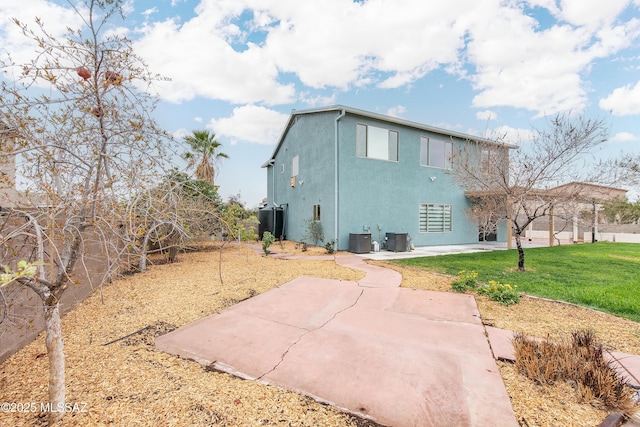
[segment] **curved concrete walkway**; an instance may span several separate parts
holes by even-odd
[[[384,425],[395,426],[518,426],[472,295],[424,291],[400,288],[401,276],[395,271],[367,264],[359,256],[336,256],[335,261],[340,265],[365,271],[367,276],[357,282],[325,279],[304,276],[156,339],[156,345],[160,350],[199,362],[240,377],[275,385],[300,393]]]

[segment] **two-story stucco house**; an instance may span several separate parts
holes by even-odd
[[[263,166],[267,169],[267,203],[260,216],[265,229],[295,241],[305,240],[309,221],[321,221],[325,241],[336,240],[336,249],[348,250],[356,235],[370,233],[371,241],[383,245],[388,234],[407,234],[414,246],[444,245],[477,243],[479,239],[478,225],[469,220],[465,212],[471,205],[462,188],[447,171],[454,167],[452,154],[477,137],[344,106],[293,111],[271,157]],[[506,227],[503,222],[497,233],[498,241],[506,241]]]

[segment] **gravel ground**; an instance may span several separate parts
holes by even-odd
[[[284,260],[261,256],[245,245],[228,244],[221,253],[210,246],[204,251],[181,254],[177,263],[152,266],[148,272],[125,277],[95,293],[63,318],[63,333],[65,338],[67,402],[78,403],[77,411],[66,415],[59,426],[123,425],[152,426],[210,426],[364,426],[370,424],[312,400],[276,387],[238,379],[222,373],[208,371],[200,365],[156,351],[153,345],[154,337],[280,285],[301,275],[356,281],[364,274],[337,265],[332,261]],[[640,355],[640,324],[584,309],[551,302],[524,298],[520,304],[505,308],[478,296],[477,301],[485,323],[542,337],[553,336],[584,327],[593,329],[608,348]],[[515,372],[510,364],[500,362],[499,366],[519,421],[528,426],[595,426],[609,414],[586,404],[578,404],[572,389],[567,384],[539,387]],[[37,339],[0,365],[0,402],[40,403],[46,401],[48,369],[43,333]],[[382,264],[403,273],[403,287],[449,291],[451,278],[414,269]],[[44,418],[37,412],[13,413],[0,411],[0,425],[25,426],[44,425]],[[274,250],[301,255],[316,255],[325,253],[323,248],[310,248],[305,252],[291,242],[273,245]],[[222,265],[222,283],[218,265]],[[130,337],[111,342],[132,333]]]

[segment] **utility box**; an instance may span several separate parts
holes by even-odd
[[[407,251],[408,243],[408,233],[390,233],[386,233],[387,243],[387,249],[390,251],[399,252],[403,252]]]
[[[371,233],[349,233],[349,252],[360,254],[365,253],[370,253],[372,248]]]
[[[260,209],[258,213],[259,223],[258,230],[259,240],[262,240],[264,232],[268,231],[273,234],[276,239],[278,240],[281,236],[285,239],[284,232],[285,213],[283,207],[265,207]]]

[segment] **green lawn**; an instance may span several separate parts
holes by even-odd
[[[592,308],[636,321],[640,321],[640,244],[633,244],[600,242],[593,244],[585,244],[525,249],[525,264],[526,272],[517,272],[517,250],[448,255],[398,260],[392,261],[398,264],[422,268],[432,271],[453,275],[462,270],[473,270],[479,273],[478,282],[486,283],[491,280],[517,285],[519,292],[531,295],[565,301]]]

